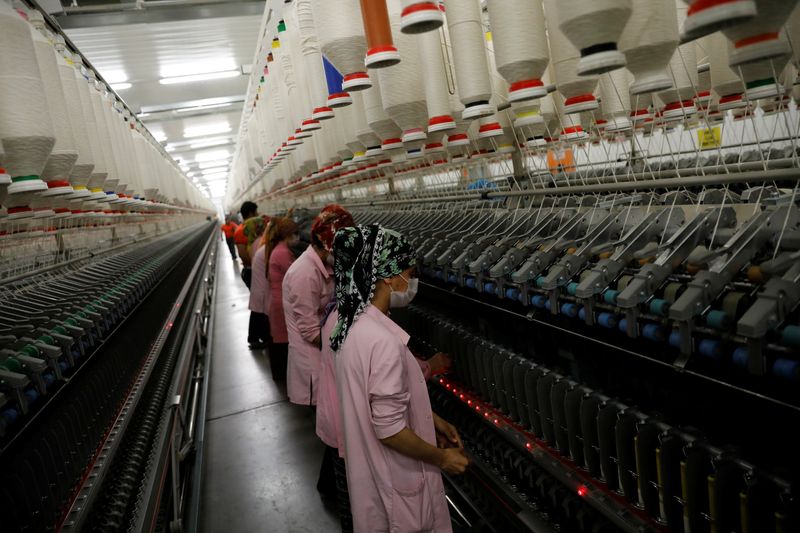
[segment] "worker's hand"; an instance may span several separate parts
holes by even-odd
[[[439,468],[443,471],[449,474],[463,474],[470,463],[463,450],[455,448],[447,448],[440,450],[440,455]]]
[[[447,372],[450,368],[452,364],[452,361],[449,355],[441,352],[439,352],[427,360],[431,373],[431,376],[433,376]]]
[[[463,444],[455,427],[434,413],[433,416],[435,429],[437,436],[437,443],[440,448],[454,448],[463,449]]]

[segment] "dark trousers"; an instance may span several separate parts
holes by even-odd
[[[247,287],[249,290],[251,286],[252,274],[252,268],[250,267],[244,267],[241,272],[241,278]]]
[[[269,343],[271,338],[268,319],[267,315],[262,313],[252,312],[250,314],[248,332],[248,344]]]
[[[269,352],[270,364],[273,380],[282,382],[286,380],[288,360],[288,343],[271,343],[269,346]]]
[[[236,249],[234,239],[233,237],[226,237],[225,240],[231,255],[233,259],[236,259],[237,257]]]
[[[337,494],[338,508],[341,526],[343,533],[352,533],[353,529],[353,522],[350,505],[345,463],[344,459],[339,457],[337,449],[330,448],[335,455],[334,460],[334,469]]]

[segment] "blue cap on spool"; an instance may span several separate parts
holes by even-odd
[[[602,326],[610,329],[616,327],[618,324],[618,319],[616,315],[612,313],[604,312],[599,314],[597,318],[597,322]]]
[[[28,403],[32,403],[36,401],[39,397],[40,395],[38,391],[33,388],[29,388],[25,390],[24,394],[28,402]]]
[[[783,344],[798,347],[800,347],[800,326],[794,325],[786,326],[782,332],[781,336]]]
[[[436,270],[435,273],[435,278],[439,279],[443,279],[444,277],[444,272],[441,270]],[[450,281],[451,278],[448,278],[448,281],[453,282],[455,281]]]
[[[543,285],[545,281],[545,277],[541,275],[535,279],[535,286],[539,288],[541,288]]]
[[[657,342],[663,342],[665,339],[664,332],[661,326],[657,324],[646,324],[642,329],[642,336],[647,339]]]
[[[469,288],[474,289],[476,286],[476,282],[475,278],[471,277],[466,277],[465,280],[464,285]]]
[[[447,280],[448,283],[452,283],[454,284],[458,282],[458,279],[456,275],[454,274],[449,274]],[[438,277],[442,277],[442,272],[441,274],[440,272]]]
[[[603,298],[606,303],[611,305],[615,305],[619,294],[619,291],[611,289],[607,289],[603,294]]]
[[[483,288],[485,293],[497,294],[497,284],[494,282],[486,282]]]
[[[730,315],[722,311],[717,310],[713,310],[708,312],[705,318],[705,321],[708,326],[714,329],[721,330],[726,329],[730,327]]]
[[[10,424],[14,422],[19,416],[19,411],[13,408],[8,408],[0,413],[0,418],[5,419],[6,424]]]
[[[699,342],[698,348],[698,352],[705,357],[717,360],[721,359],[722,355],[721,343],[719,341],[711,339],[705,339]]]
[[[549,299],[542,295],[535,295],[531,300],[532,306],[539,308],[545,308],[549,309],[550,305],[549,304]]]
[[[63,372],[69,369],[69,364],[65,361],[59,361],[59,367],[61,370]]]
[[[505,294],[506,299],[517,300],[521,297],[521,292],[518,288],[514,287],[510,287],[506,289]]]
[[[568,294],[574,296],[576,293],[577,289],[579,285],[577,282],[572,282],[568,284],[566,289]]]
[[[747,368],[748,364],[748,351],[746,347],[739,347],[733,352],[732,356],[732,360],[735,365],[742,368]]]
[[[578,315],[579,308],[576,304],[569,302],[562,304],[560,310],[561,314],[573,318]]]
[[[800,380],[800,361],[785,359],[777,359],[773,364],[772,369],[772,373],[778,377],[792,381],[796,381]]]
[[[677,348],[680,347],[681,335],[679,331],[680,330],[673,330],[670,334],[668,340],[669,344],[673,347]]]
[[[55,384],[56,379],[52,372],[47,372],[42,374],[42,377],[45,384],[48,389],[54,382]]]
[[[585,321],[586,319],[586,311],[585,307],[581,307],[578,313],[578,316],[580,320]]]
[[[627,332],[628,323],[626,318],[622,318],[619,322],[617,326],[620,331],[624,333],[628,333]]]
[[[666,300],[660,299],[652,299],[649,305],[649,309],[651,313],[662,316],[666,316],[668,313],[670,304]]]

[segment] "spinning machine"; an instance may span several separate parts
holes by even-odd
[[[379,223],[408,235],[417,249],[421,291],[411,308],[392,314],[412,335],[414,351],[424,356],[443,350],[453,356],[453,368],[429,387],[435,411],[457,424],[472,462],[466,475],[446,478],[453,519],[473,531],[566,531],[787,532],[800,530],[797,491],[800,473],[794,433],[800,425],[800,151],[798,68],[800,64],[800,8],[795,0],[604,0],[600,1],[480,0],[339,2],[268,1],[266,32],[257,53],[227,203],[256,198],[264,212],[279,213],[295,207],[318,208],[334,201],[352,209],[359,223]],[[270,131],[268,142],[247,141],[261,130]],[[319,86],[330,80],[327,111]],[[285,90],[290,67],[294,82]]]
[[[212,203],[195,188],[161,146],[36,2],[1,2],[0,9],[0,324],[0,530],[5,532],[154,530],[193,528],[199,485],[189,483],[199,474],[203,429],[205,352],[213,293],[214,243],[219,236]]]

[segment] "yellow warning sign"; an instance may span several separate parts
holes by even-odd
[[[703,129],[698,131],[698,138],[701,150],[706,150],[720,147],[722,143],[722,129],[720,125],[709,129]]]

